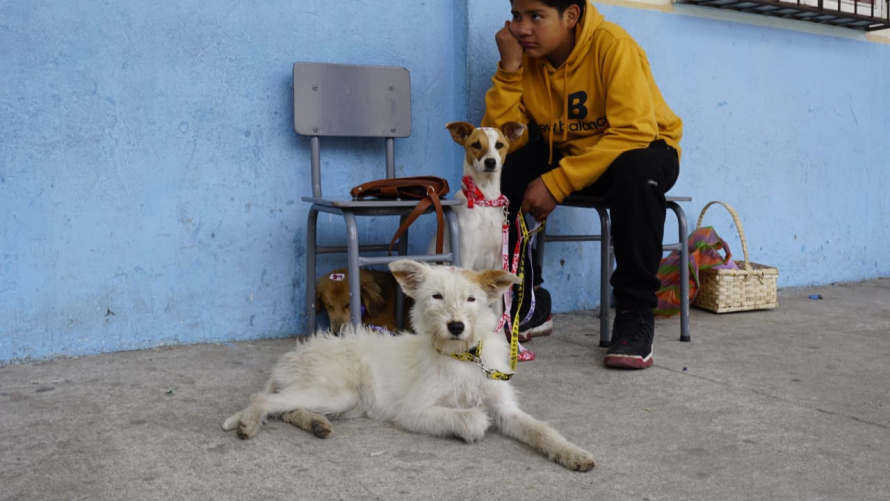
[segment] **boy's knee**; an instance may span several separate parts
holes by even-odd
[[[614,162],[614,183],[628,190],[636,191],[656,188],[663,193],[668,188],[663,185],[662,175],[659,168],[661,160],[658,156],[658,152],[652,149],[639,149],[627,151]]]
[[[615,181],[621,183],[634,183],[652,176],[654,166],[651,162],[647,161],[647,155],[640,153],[647,150],[635,150],[622,155],[622,162],[618,162],[617,169],[615,169]]]

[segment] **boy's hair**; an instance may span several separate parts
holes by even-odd
[[[587,0],[539,0],[549,7],[556,8],[559,14],[562,15],[567,8],[572,5],[577,5],[583,14]],[[513,4],[513,0],[510,0],[511,4]]]

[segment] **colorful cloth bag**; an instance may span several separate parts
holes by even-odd
[[[689,304],[694,300],[699,290],[699,271],[707,269],[739,269],[731,258],[732,254],[726,242],[716,234],[712,226],[697,228],[688,238],[689,262],[688,268],[689,272]],[[662,259],[656,276],[661,280],[661,289],[657,292],[658,304],[654,311],[657,315],[669,317],[679,313],[681,304],[680,279],[679,265],[680,259],[679,250]]]

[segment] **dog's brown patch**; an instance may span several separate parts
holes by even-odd
[[[481,286],[481,287],[489,297],[491,301],[498,300],[505,291],[514,284],[518,284],[520,280],[516,275],[502,270],[491,270],[478,273],[470,272],[469,277]]]
[[[492,148],[498,151],[501,158],[506,158],[511,144],[517,141],[525,131],[527,127],[520,123],[511,121],[503,124],[494,130],[498,133],[497,141],[492,145],[489,137],[481,128],[477,128],[466,122],[456,122],[450,123],[446,126],[451,134],[453,140],[465,148],[467,164],[472,164],[477,160],[489,153]]]
[[[502,159],[506,156],[506,150],[508,146],[506,138],[502,138],[494,145],[490,144],[489,138],[485,131],[466,122],[455,122],[450,123],[446,126],[451,134],[453,140],[465,148],[466,160],[471,165],[477,160],[489,153],[490,149],[494,147],[500,151]],[[499,136],[504,135],[499,130]]]
[[[466,161],[471,165],[489,153],[489,151],[492,146],[486,133],[481,129],[475,129],[469,136],[464,145],[465,147]],[[499,144],[503,145],[505,143],[501,142]],[[507,152],[503,152],[504,156]]]
[[[446,127],[449,131],[453,139],[457,144],[464,145],[470,134],[476,129],[473,125],[467,122],[453,122],[446,125]]]
[[[361,301],[365,308],[365,317],[362,318],[370,323],[394,330],[396,326],[394,314],[395,288],[395,280],[387,273],[368,270],[360,270],[360,293]],[[340,268],[322,276],[318,279],[316,287],[316,312],[320,312],[324,307],[331,322],[332,329],[336,332],[350,321],[350,300],[347,268]]]

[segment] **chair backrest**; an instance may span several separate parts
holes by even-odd
[[[320,136],[377,137],[385,138],[386,152],[386,178],[395,177],[394,138],[410,136],[411,132],[411,113],[410,76],[407,68],[395,67],[296,62],[293,67],[294,128],[297,134],[311,137],[311,160],[313,197],[321,199],[320,146]]]

